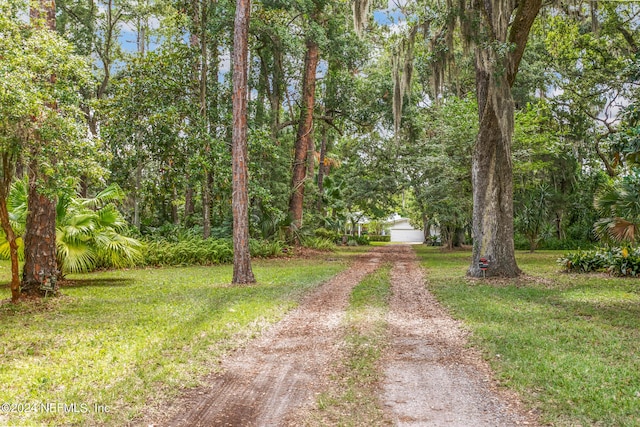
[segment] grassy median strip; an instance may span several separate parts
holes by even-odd
[[[390,295],[390,266],[386,265],[365,277],[353,290],[346,316],[346,330],[344,356],[337,366],[337,370],[332,380],[332,387],[318,397],[318,410],[308,425],[370,426],[383,424],[384,420],[383,413],[377,398],[376,391],[382,374],[379,369],[379,361],[387,341],[387,324],[385,318],[387,312]]]
[[[593,425],[612,426],[640,426],[640,293],[639,279],[615,278],[600,274],[584,275],[560,273],[555,261],[562,252],[518,253],[518,263],[528,277],[512,280],[469,280],[464,276],[470,261],[470,252],[443,253],[435,248],[419,248],[418,252],[427,268],[430,288],[441,302],[473,331],[473,343],[482,349],[504,385],[517,390],[528,404],[540,411],[543,422],[559,426]]]
[[[215,367],[222,354],[258,333],[265,326],[282,318],[287,311],[296,306],[300,296],[346,267],[345,263],[338,261],[288,259],[284,260],[262,260],[254,263],[254,270],[260,283],[254,286],[233,287],[228,285],[231,279],[231,266],[152,269],[106,272],[73,276],[71,285],[63,288],[64,297],[37,302],[0,305],[0,405],[6,402],[0,409],[0,425],[125,425],[151,405],[156,405],[179,392],[181,388],[196,386],[200,378]],[[2,288],[0,297],[8,298],[8,291]]]

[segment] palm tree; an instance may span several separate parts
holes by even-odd
[[[114,203],[124,199],[124,192],[116,185],[111,185],[92,198],[81,198],[74,195],[64,194],[59,197],[57,205],[56,236],[58,270],[63,274],[89,271],[101,267],[123,267],[134,266],[141,258],[141,242],[124,234],[128,224]],[[13,186],[8,203],[11,223],[18,235],[24,233],[27,208],[27,185],[25,181],[16,181]],[[0,243],[0,257],[6,258],[9,254],[8,241]],[[21,237],[18,241],[22,257],[24,247]]]
[[[605,188],[598,196],[595,203],[596,207],[600,212],[602,219],[596,222],[594,229],[596,233],[599,237],[612,240],[616,242],[634,242],[640,238],[640,172],[635,171],[624,177],[616,183]]]

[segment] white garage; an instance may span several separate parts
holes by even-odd
[[[417,229],[410,224],[408,219],[404,218],[400,218],[395,220],[389,229],[390,231],[390,242],[412,242],[424,243],[424,234],[423,230]]]

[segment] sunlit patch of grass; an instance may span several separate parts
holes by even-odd
[[[377,386],[381,376],[379,361],[385,346],[387,325],[385,318],[387,312],[390,295],[390,266],[385,266],[368,275],[353,289],[346,317],[346,330],[344,355],[337,368],[337,372],[334,376],[331,388],[323,392],[318,398],[318,411],[307,425],[314,425],[370,426],[384,424],[385,420],[377,395]]]
[[[70,276],[70,283],[61,290],[64,296],[39,302],[26,302],[16,305],[6,304],[0,305],[0,385],[0,402],[19,404],[50,402],[88,410],[64,411],[29,413],[22,412],[0,413],[0,424],[27,425],[122,425],[142,414],[147,405],[157,403],[177,394],[182,388],[196,386],[204,375],[212,370],[225,352],[259,333],[267,325],[280,319],[287,311],[296,306],[301,295],[344,268],[346,264],[340,261],[284,259],[254,262],[254,271],[260,283],[253,286],[234,287],[230,285],[232,266],[199,267],[116,271]]]
[[[527,403],[540,411],[542,421],[558,425],[640,426],[640,295],[640,280],[609,277],[601,274],[583,275],[560,273],[555,261],[563,252],[517,253],[518,264],[529,278],[501,281],[499,285],[489,280],[469,280],[464,276],[471,260],[470,253],[443,253],[435,249],[420,247],[418,251],[428,272],[429,287],[443,304],[473,332],[473,343],[482,349],[504,385],[519,391]]]

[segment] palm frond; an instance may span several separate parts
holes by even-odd
[[[10,247],[9,243],[4,236],[0,240],[0,259],[9,260],[10,258]],[[18,259],[23,262],[24,259],[24,244],[23,239],[20,237],[15,240],[18,246]]]
[[[57,240],[57,249],[58,263],[61,267],[63,273],[77,273],[90,271],[95,267],[95,255],[94,251],[88,243],[73,241],[75,242]]]
[[[111,203],[123,200],[126,196],[123,190],[116,184],[112,184],[97,194],[95,197],[91,198],[82,199],[81,203],[84,206],[93,209],[97,209],[105,206]]]
[[[111,265],[115,267],[130,267],[136,265],[142,258],[142,250],[143,244],[136,239],[122,235],[111,229],[105,229],[97,233],[94,238],[99,256]]]
[[[10,222],[16,234],[22,234],[24,231],[28,209],[27,201],[28,197],[28,184],[25,178],[24,180],[17,180],[13,182],[7,202],[7,207],[9,214]]]
[[[93,231],[96,227],[96,215],[93,213],[86,213],[70,216],[68,217],[66,223],[58,226],[57,229],[62,233],[57,237],[63,240],[68,240],[72,239],[77,240],[83,240],[85,241],[90,238]]]
[[[112,228],[116,230],[120,230],[124,228],[128,225],[126,221],[122,215],[118,210],[113,204],[108,204],[97,211],[97,224],[101,227],[107,227]]]
[[[597,221],[594,227],[594,230],[599,237],[603,239],[610,239],[616,242],[634,242],[640,235],[638,232],[640,225],[619,217],[612,218],[604,218]]]

